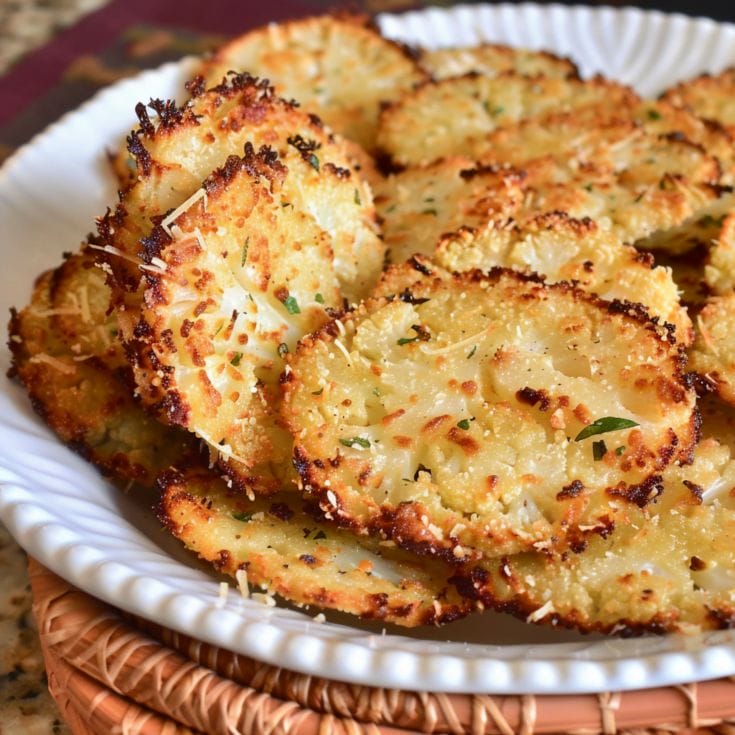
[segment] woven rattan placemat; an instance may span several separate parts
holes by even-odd
[[[354,685],[304,675],[270,666],[126,615],[78,590],[31,559],[30,568],[36,618],[49,671],[50,688],[75,734],[121,732],[142,735],[198,731],[218,735],[244,734],[353,735],[368,733],[395,735],[408,732],[473,734],[548,733],[689,732],[735,735],[735,697],[735,678],[631,692],[560,696],[499,696],[409,692]]]

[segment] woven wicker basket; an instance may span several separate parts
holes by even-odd
[[[407,692],[354,685],[307,676],[258,662],[128,616],[76,589],[31,560],[30,569],[36,615],[52,693],[75,735],[122,733],[133,735],[187,735],[198,732],[214,735],[378,735],[397,735],[410,732],[486,735],[520,733],[708,733],[735,735],[735,688],[735,678],[634,692],[562,696],[494,696]]]

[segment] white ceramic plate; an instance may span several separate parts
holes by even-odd
[[[0,516],[20,543],[45,565],[79,587],[115,605],[201,639],[296,671],[371,685],[418,690],[499,693],[569,693],[649,687],[735,674],[735,634],[723,631],[698,638],[655,637],[633,640],[599,639],[530,626],[499,615],[477,616],[442,629],[404,633],[396,628],[381,636],[380,629],[335,616],[320,626],[304,613],[284,608],[269,609],[242,598],[233,590],[223,607],[218,607],[218,582],[162,532],[147,507],[151,500],[123,496],[108,486],[91,467],[63,447],[35,417],[21,388],[4,381],[0,397]],[[46,130],[8,161],[0,173],[1,268],[0,314],[27,301],[32,280],[42,269],[57,265],[63,250],[73,250],[94,225],[93,218],[115,199],[114,185],[106,171],[104,148],[116,144],[131,125],[133,105],[152,96],[180,96],[188,62],[166,66],[112,86]],[[460,6],[450,10],[435,9],[380,19],[386,34],[433,46],[489,40],[552,50],[575,58],[585,75],[601,71],[652,95],[673,82],[706,70],[715,72],[735,62],[735,26],[630,9],[525,5]],[[0,351],[0,372],[8,369],[8,352]]]

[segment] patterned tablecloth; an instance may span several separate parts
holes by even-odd
[[[279,0],[275,3],[255,3],[250,0],[157,0],[0,0],[0,161],[66,111],[73,109],[104,85],[186,54],[203,52],[215,46],[235,30],[242,31],[268,21],[307,15],[333,8],[337,3],[320,0]],[[68,735],[69,730],[60,719],[47,692],[44,670],[30,612],[30,595],[24,554],[0,523],[0,651],[0,735]],[[735,4],[718,2],[660,2],[661,9],[715,17],[721,20],[735,21]],[[447,5],[447,2],[408,2],[404,0],[363,0],[349,3],[349,7],[369,12],[398,11],[429,5]],[[624,4],[607,0],[608,5]]]

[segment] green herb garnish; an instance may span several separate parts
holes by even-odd
[[[293,296],[290,295],[282,301],[288,313],[293,315],[301,313],[300,308],[297,301]]]
[[[361,200],[360,195],[358,189],[354,189],[354,201],[357,206],[361,205]]]
[[[319,158],[313,153],[308,156],[308,162],[316,171],[320,171],[320,165]]]
[[[369,440],[361,437],[356,436],[351,438],[347,439],[342,438],[339,440],[341,444],[348,447],[352,447],[356,445],[366,449],[370,447],[371,445]]]
[[[327,537],[324,531],[319,530],[314,536],[314,540],[322,540],[327,538]]]
[[[473,347],[467,356],[467,359],[469,359],[473,357],[477,350],[477,345],[474,345]]]
[[[278,353],[281,358],[282,358],[286,357],[284,356],[289,353],[289,349],[287,344],[285,343],[280,343],[277,348]]]
[[[421,325],[412,325],[410,328],[416,332],[416,336],[409,338],[401,338],[397,340],[397,345],[403,345],[418,341],[429,341],[431,338],[429,331]]]
[[[245,263],[246,263],[249,245],[249,235],[245,241],[242,251],[241,262],[241,267],[244,267]]]
[[[575,438],[575,441],[580,441],[592,436],[633,427],[640,426],[637,422],[625,418],[611,417],[604,417],[598,419],[581,430]]]
[[[431,216],[436,216],[439,214],[438,213],[437,209],[433,208],[429,208],[421,211],[422,214],[433,215]]]
[[[323,387],[318,390],[311,393],[312,395],[317,396],[322,395],[324,389]]]
[[[460,429],[467,430],[469,430],[470,426],[470,420],[468,419],[463,419],[458,422],[457,425]]]
[[[615,452],[616,456],[623,456],[621,455],[625,453],[626,447],[621,445],[615,449]]]
[[[243,356],[243,352],[236,352],[230,361],[230,364],[236,367],[239,366],[240,363]]]
[[[243,522],[249,522],[252,518],[252,513],[247,512],[243,513],[233,513],[232,516],[234,519]]]
[[[661,115],[657,110],[653,109],[649,109],[647,112],[648,118],[651,120],[660,120],[662,116]]]
[[[314,298],[316,302],[320,304],[324,304],[325,302],[323,295],[321,293],[317,293]]]

